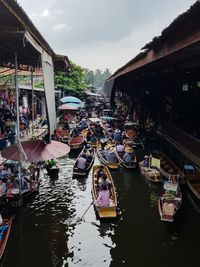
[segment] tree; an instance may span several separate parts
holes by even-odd
[[[63,90],[69,94],[78,95],[87,88],[87,84],[85,80],[85,76],[84,69],[81,67],[72,62],[70,62],[72,71],[70,73],[56,72],[55,73],[55,89],[58,90]]]

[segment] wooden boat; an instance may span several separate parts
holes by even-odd
[[[124,131],[125,139],[123,141],[126,146],[126,144],[133,147],[140,146],[144,149],[144,145],[140,137],[139,138],[137,127],[138,129],[139,124],[135,122],[130,122],[126,123],[124,127]]]
[[[69,130],[65,130],[61,127],[58,127],[56,130],[56,135],[59,140],[60,141],[64,143],[67,143],[69,138]]]
[[[186,164],[185,166],[184,164],[184,170],[186,181],[187,184],[190,189],[195,196],[199,199],[200,199],[200,172],[194,165],[190,164]]]
[[[71,149],[78,149],[82,147],[84,142],[84,138],[83,135],[77,135],[79,136],[74,136],[69,139],[68,143]]]
[[[105,166],[103,166],[103,172],[106,174],[111,186],[110,190],[111,194],[110,202],[109,206],[102,207],[97,204],[98,192],[97,178],[96,175],[97,171],[101,165],[95,165],[94,167],[93,165],[92,178],[92,191],[93,203],[98,214],[100,218],[113,218],[117,217],[117,200],[115,188],[112,178],[112,177],[107,167]]]
[[[165,180],[164,187],[165,193],[159,198],[158,202],[158,206],[160,217],[162,221],[173,222],[175,214],[176,214],[180,207],[182,202],[182,194],[180,190],[179,184],[178,182],[172,183],[174,182],[166,182]]]
[[[149,162],[149,158],[147,155],[147,158],[146,158],[140,162],[139,163],[139,169],[142,175],[144,175],[148,181],[149,180],[151,182],[158,183],[163,182],[162,176],[160,172],[156,167],[157,166],[151,166],[151,163]],[[146,160],[148,161],[146,164]]]
[[[174,176],[175,180],[177,177],[179,181],[184,178],[184,173],[177,167],[175,163],[171,160],[163,153],[159,151],[158,153],[153,153],[153,159],[155,155],[155,158],[160,160],[160,167],[158,167],[159,170],[164,177],[168,180],[173,178]]]
[[[126,152],[116,152],[118,151],[115,152],[118,160],[121,166],[128,169],[135,169],[137,166],[137,160],[136,156],[134,152],[132,152],[132,160],[131,164],[126,164],[123,159],[123,157],[125,153]]]
[[[36,169],[29,167],[30,172],[21,175],[21,178],[20,185],[18,180],[14,179],[7,185],[7,190],[6,195],[2,197],[2,202],[3,202],[7,205],[15,207],[20,207],[22,204],[24,199],[28,198],[28,197],[37,193],[39,188],[40,178],[39,173]]]
[[[87,165],[86,169],[82,170],[78,168],[77,169],[77,164],[78,160],[84,152],[85,149],[83,149],[77,158],[75,163],[73,167],[73,176],[76,176],[83,177],[87,176],[94,162],[95,154],[95,150],[96,149],[92,148],[90,154],[91,156],[92,157],[88,159],[86,163]]]
[[[60,169],[58,166],[54,166],[50,168],[51,167],[46,166],[47,174],[52,177],[55,176],[57,176],[59,172],[59,168]]]
[[[107,161],[103,155],[103,151],[102,151],[101,147],[97,147],[97,154],[101,163],[105,165],[111,169],[118,169],[119,167],[119,162],[111,162]]]
[[[3,234],[2,233],[0,244],[0,259],[1,259],[5,250],[9,236],[11,228],[12,222],[14,218],[14,216],[10,217],[12,218],[7,219],[3,219],[3,225],[1,226]]]

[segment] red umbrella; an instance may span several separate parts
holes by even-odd
[[[4,149],[3,149],[1,153],[4,158],[11,160],[17,161],[24,160],[32,162],[43,161],[45,161],[51,159],[58,158],[64,156],[69,153],[70,149],[71,148],[67,145],[63,143],[56,141],[51,141],[51,143],[47,144],[40,140],[30,140],[32,141],[27,141],[21,142],[22,147],[25,153],[21,152],[17,144],[12,145]]]
[[[68,104],[63,104],[57,108],[60,110],[76,110],[79,108],[71,106]]]

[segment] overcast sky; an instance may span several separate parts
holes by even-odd
[[[128,0],[17,0],[23,8],[41,33],[55,52],[59,54],[67,55],[72,61],[81,66],[94,70],[98,68],[103,69],[108,68],[113,72],[137,55],[142,47],[154,37],[160,35],[161,31],[166,27],[180,14],[188,9],[196,1],[194,0]]]

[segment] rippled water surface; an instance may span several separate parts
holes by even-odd
[[[87,179],[76,180],[72,178],[72,168],[75,158],[66,158],[61,160],[61,170],[57,180],[51,180],[46,174],[42,173],[40,192],[36,196],[17,211],[13,223],[9,240],[1,266],[6,267],[32,267],[91,266],[128,266],[143,267],[150,266],[154,267],[181,266],[193,267],[200,266],[198,256],[199,252],[200,222],[200,205],[188,190],[186,186],[182,184],[183,198],[183,204],[174,223],[166,223],[160,221],[157,205],[158,196],[160,192],[159,186],[149,184],[137,171],[127,171],[122,169],[112,172],[117,192],[119,208],[119,215],[116,220],[100,221],[96,216],[93,205],[90,206],[92,200],[91,191],[91,173]],[[90,207],[83,220],[80,219],[89,206]]]

